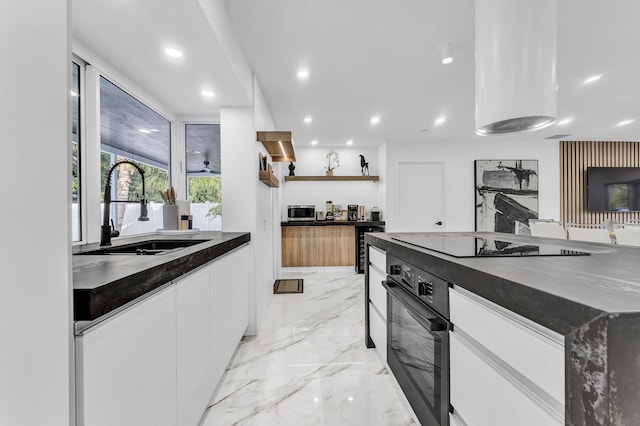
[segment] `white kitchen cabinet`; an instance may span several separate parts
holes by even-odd
[[[467,424],[477,426],[502,424],[535,425],[564,425],[564,349],[562,336],[465,290],[457,287],[450,290],[450,317],[455,329],[450,334],[450,387],[451,403],[454,407],[456,420],[461,419]]]
[[[92,327],[76,338],[77,363],[78,425],[102,426],[176,425],[176,286],[171,286],[140,302],[128,309]]]
[[[239,342],[244,334],[249,322],[249,248],[245,246],[235,250],[218,259],[211,264],[210,275],[211,327],[211,342],[210,351],[212,363],[212,371],[211,375],[214,385],[217,385],[234,353]]]
[[[249,301],[249,249],[245,245],[224,255],[168,285],[163,289],[83,331],[76,339],[76,365],[78,426],[172,425],[187,426],[198,425],[225,369],[248,325]]]
[[[387,329],[386,325],[387,303],[387,295],[382,283],[386,278],[385,272],[386,268],[386,253],[375,247],[369,245],[369,263],[368,267],[369,287],[369,330],[370,336],[374,343],[376,352],[386,365],[387,359],[386,353],[387,349]]]
[[[210,268],[205,266],[187,276],[178,282],[176,287],[177,307],[177,413],[179,426],[192,426],[198,424],[207,407],[215,388],[210,379],[211,375],[210,340],[210,287],[209,282]]]

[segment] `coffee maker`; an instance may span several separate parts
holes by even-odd
[[[357,221],[358,219],[358,205],[348,205],[348,220],[351,221]]]
[[[373,207],[370,212],[371,216],[371,221],[380,221],[380,209],[376,207]]]

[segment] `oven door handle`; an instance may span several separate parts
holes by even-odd
[[[409,310],[414,317],[428,330],[432,332],[437,332],[448,331],[448,324],[443,320],[438,317],[436,313],[421,303],[415,300],[395,283],[392,280],[382,281],[382,284],[390,296],[397,300],[405,309]],[[427,312],[433,312],[430,316]]]

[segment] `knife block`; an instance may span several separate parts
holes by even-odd
[[[175,230],[179,229],[178,224],[179,212],[178,206],[174,204],[168,205],[163,205],[163,230]]]

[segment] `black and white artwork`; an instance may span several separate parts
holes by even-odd
[[[531,235],[528,220],[538,218],[538,160],[475,160],[476,231],[503,232],[524,235]]]

